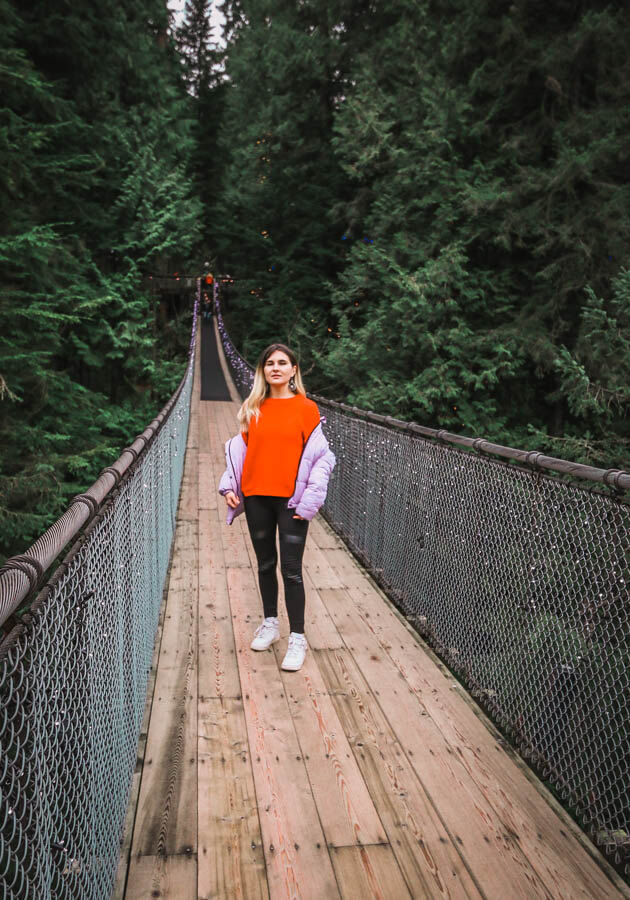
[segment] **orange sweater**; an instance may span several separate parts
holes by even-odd
[[[297,394],[290,398],[282,399],[266,398],[261,405],[259,419],[251,418],[248,433],[242,432],[247,448],[243,469],[241,488],[244,496],[260,495],[267,496],[290,497],[294,494],[298,467],[304,445],[320,421],[320,414],[316,404],[301,394]]]

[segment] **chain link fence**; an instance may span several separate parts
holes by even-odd
[[[110,897],[115,880],[128,802],[165,579],[168,568],[185,453],[193,375],[197,298],[188,366],[182,382],[152,439],[139,442],[144,447],[92,518],[50,581],[0,646],[0,883],[4,900],[31,900]]]
[[[594,841],[630,875],[630,608],[628,582],[630,508],[620,493],[630,485],[628,473],[599,470],[387,419],[314,396],[326,420],[325,431],[338,460],[322,513],[407,617],[461,679],[579,819]],[[224,350],[241,397],[251,388],[253,370],[232,345],[217,307],[218,322]],[[589,480],[569,483],[542,470],[540,466]],[[469,448],[450,447],[447,440]]]

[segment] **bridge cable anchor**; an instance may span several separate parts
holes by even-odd
[[[620,478],[628,473],[617,469],[608,469],[603,476],[603,482],[606,486],[620,494],[624,493],[624,489],[620,486]]]
[[[115,482],[114,487],[118,486],[121,479],[121,475],[119,471],[112,466],[108,466],[102,470],[99,477],[100,477],[106,474],[111,474],[114,478]]]
[[[72,503],[82,503],[89,507],[89,517],[91,518],[99,510],[99,504],[94,497],[84,492],[73,497]]]

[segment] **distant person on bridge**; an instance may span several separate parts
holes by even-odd
[[[259,584],[263,602],[264,620],[255,633],[251,646],[252,650],[265,650],[280,637],[277,610],[278,581],[277,576],[276,529],[280,538],[280,560],[291,632],[282,668],[291,671],[300,670],[308,647],[304,632],[305,595],[302,574],[302,560],[309,523],[325,500],[329,476],[335,464],[335,458],[323,433],[318,406],[307,398],[295,354],[284,344],[275,343],[266,348],[259,359],[251,392],[241,406],[237,416],[242,431],[226,443],[226,468],[218,488],[228,504],[227,524],[244,510],[258,565]]]

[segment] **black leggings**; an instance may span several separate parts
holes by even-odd
[[[248,527],[258,563],[259,584],[262,597],[265,617],[277,617],[277,604],[278,584],[276,572],[277,561],[276,540],[276,526],[279,532],[281,569],[284,585],[286,605],[291,631],[304,634],[305,595],[302,574],[302,561],[309,521],[293,518],[295,510],[286,508],[288,498],[271,496],[250,496],[244,498],[245,511]]]

